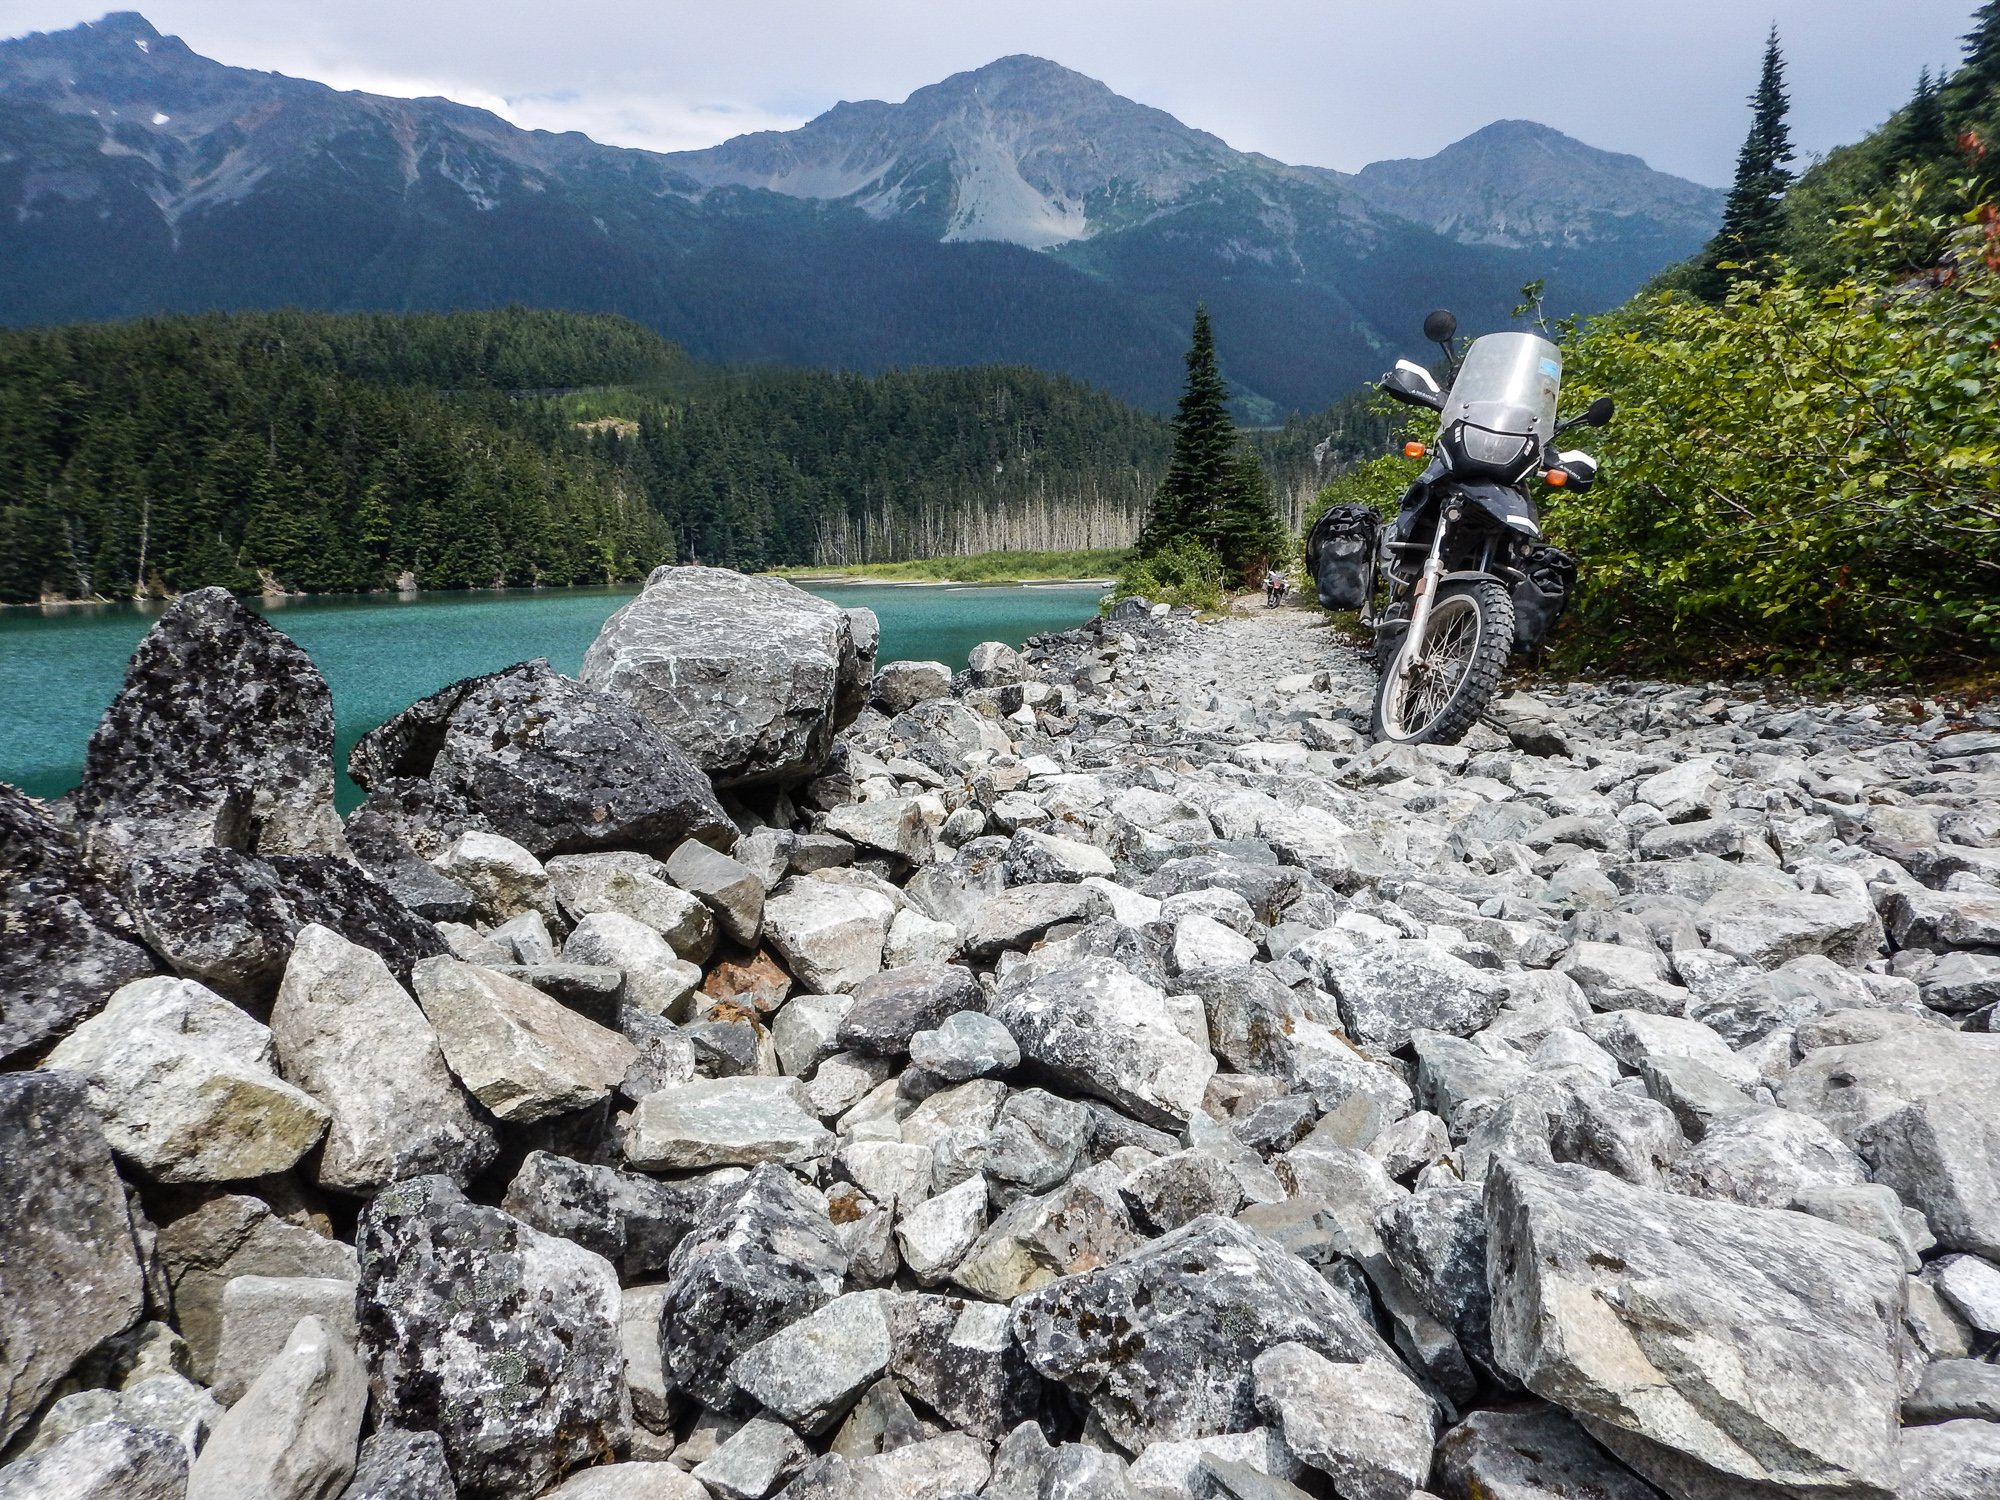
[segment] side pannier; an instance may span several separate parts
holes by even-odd
[[[1372,592],[1376,554],[1381,527],[1380,517],[1371,508],[1357,504],[1332,505],[1320,516],[1308,538],[1306,556],[1315,581],[1318,603],[1327,609],[1361,609],[1367,606]]]
[[[1514,650],[1526,652],[1538,648],[1559,616],[1574,588],[1577,576],[1577,564],[1566,554],[1549,544],[1533,544],[1516,555],[1516,565],[1524,576],[1513,588],[1515,630]]]

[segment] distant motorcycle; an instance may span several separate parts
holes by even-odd
[[[1265,589],[1267,600],[1267,608],[1275,608],[1282,604],[1288,591],[1288,582],[1281,576],[1274,575],[1266,578]]]
[[[1356,504],[1328,507],[1307,537],[1306,556],[1322,607],[1361,610],[1361,622],[1374,630],[1378,682],[1371,729],[1374,739],[1404,743],[1456,743],[1490,702],[1510,652],[1538,647],[1575,586],[1575,561],[1542,540],[1538,511],[1526,488],[1532,476],[1573,493],[1588,490],[1598,471],[1597,459],[1580,450],[1557,451],[1554,439],[1575,426],[1602,427],[1614,417],[1614,403],[1604,396],[1567,421],[1556,419],[1562,371],[1560,350],[1547,340],[1524,332],[1490,334],[1473,341],[1460,364],[1454,353],[1455,316],[1439,310],[1424,320],[1424,336],[1444,348],[1451,384],[1443,389],[1423,366],[1403,359],[1379,383],[1385,395],[1441,415],[1435,444],[1407,443],[1405,453],[1432,460],[1402,497],[1399,514],[1386,530],[1373,510]]]

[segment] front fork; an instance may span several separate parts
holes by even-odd
[[[1444,569],[1442,555],[1447,523],[1441,515],[1434,533],[1433,545],[1427,557],[1421,576],[1414,589],[1412,611],[1403,649],[1390,669],[1399,672],[1406,654],[1420,651],[1428,619]]]

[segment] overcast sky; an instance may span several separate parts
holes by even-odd
[[[605,142],[670,150],[709,144],[750,129],[792,127],[842,99],[902,99],[915,88],[1013,52],[1051,58],[1242,147],[1292,162],[1352,170],[1378,158],[1427,155],[1497,118],[1529,118],[1700,182],[1726,185],[1744,132],[1765,29],[1775,18],[1786,46],[1795,142],[1813,152],[1853,139],[1907,100],[1921,66],[1954,65],[1976,0],[1331,0],[976,0],[593,0],[579,5],[523,0],[152,0],[142,8],[153,24],[215,59],[388,94],[438,94],[494,109],[522,126],[581,130]],[[65,28],[101,13],[70,0],[0,0],[0,35]]]

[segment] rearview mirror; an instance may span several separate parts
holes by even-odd
[[[1613,418],[1616,410],[1614,401],[1609,396],[1600,396],[1590,404],[1580,418],[1581,425],[1600,427],[1607,425]]]
[[[1457,329],[1457,322],[1454,314],[1447,310],[1440,309],[1432,312],[1425,318],[1423,325],[1423,334],[1428,341],[1444,345],[1455,336]]]

